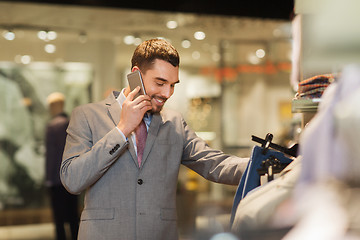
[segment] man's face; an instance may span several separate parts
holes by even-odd
[[[167,62],[162,60],[156,59],[152,67],[142,74],[143,81],[145,88],[146,94],[151,97],[152,110],[150,111],[153,113],[157,113],[161,111],[163,106],[167,100],[171,97],[174,91],[175,84],[179,83],[179,79],[178,75],[179,71],[179,67],[175,67],[171,65],[171,64]]]

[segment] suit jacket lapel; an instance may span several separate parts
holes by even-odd
[[[110,116],[115,125],[115,126],[119,123],[120,119],[121,108],[119,104],[116,99],[120,93],[115,91],[113,93],[108,96],[109,97],[105,99],[105,103],[108,107],[108,110],[110,114]]]
[[[108,107],[108,108],[110,115],[115,125],[115,126],[119,123],[120,119],[120,117],[121,109],[118,103],[116,102],[112,104]]]

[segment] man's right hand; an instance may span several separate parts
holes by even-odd
[[[134,99],[134,97],[140,90],[139,86],[132,91],[128,94],[122,106],[121,117],[120,115],[120,120],[117,126],[127,138],[131,134],[140,123],[144,116],[146,112],[152,109],[151,102],[151,98],[147,95],[141,95]]]

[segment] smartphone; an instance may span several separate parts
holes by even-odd
[[[127,77],[129,84],[131,92],[132,91],[138,86],[140,86],[140,91],[135,95],[134,99],[140,95],[146,95],[145,88],[142,79],[140,71],[137,70],[127,75]]]

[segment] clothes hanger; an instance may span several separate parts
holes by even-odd
[[[276,174],[280,173],[283,169],[287,167],[288,163],[281,163],[281,161],[275,157],[274,156],[270,156],[270,157],[263,161],[262,160],[261,167],[262,168],[257,169],[257,171],[260,176],[263,175],[267,174],[268,182],[272,181],[274,178],[274,174]]]
[[[289,163],[283,163],[273,155],[271,155],[266,159],[261,162],[261,166],[257,171],[260,176],[264,175],[268,175],[267,176],[268,183],[274,179],[274,175],[281,172],[288,164]],[[269,133],[268,133],[265,138],[266,139],[262,139],[253,135],[252,136],[252,140],[256,142],[261,143],[262,152],[260,152],[264,155],[266,155],[270,147],[281,152],[289,155],[295,157],[297,156],[298,148],[298,144],[293,145],[291,148],[287,148],[274,143],[272,143],[273,138],[273,134]]]
[[[298,144],[295,144],[289,148],[284,147],[274,143],[272,143],[273,135],[274,134],[268,133],[265,138],[265,139],[260,138],[256,136],[252,135],[252,141],[254,141],[260,143],[261,143],[261,147],[263,148],[263,154],[266,154],[268,148],[272,148],[279,151],[289,155],[293,157],[297,157],[298,155]]]

